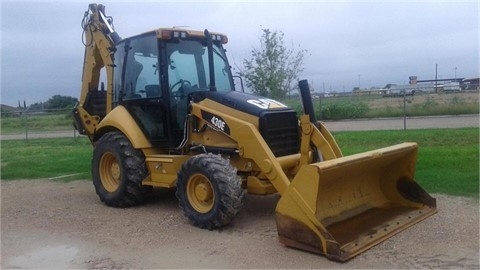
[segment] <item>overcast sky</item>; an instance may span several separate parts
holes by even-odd
[[[190,29],[217,31],[228,35],[229,43],[225,45],[232,67],[242,67],[243,59],[249,58],[251,49],[258,46],[262,28],[284,31],[287,46],[292,44],[308,50],[301,79],[308,79],[317,91],[338,91],[351,91],[353,87],[383,86],[388,83],[407,84],[409,75],[417,75],[419,80],[435,78],[435,64],[438,64],[438,78],[446,78],[479,76],[479,2],[404,1],[400,2],[353,2],[349,1],[335,2],[316,1],[306,2],[242,2],[224,1],[220,2],[202,1],[193,2],[171,1],[142,1],[134,2],[102,2],[106,7],[106,13],[114,18],[115,29],[123,38],[160,27],[186,26]],[[84,49],[81,40],[80,24],[89,2],[5,1],[1,0],[1,103],[15,106],[24,100],[29,104],[45,101],[55,94],[79,97]]]

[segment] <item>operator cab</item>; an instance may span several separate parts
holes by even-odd
[[[160,29],[155,31],[125,39],[116,44],[116,51],[114,57],[115,70],[114,74],[113,101],[112,107],[122,105],[129,111],[146,136],[154,146],[164,148],[173,148],[179,145],[184,136],[186,117],[188,112],[189,96],[193,92],[214,90],[224,92],[235,90],[230,69],[222,44],[227,42],[226,36],[212,33],[212,44],[215,88],[211,88],[210,81],[207,41],[203,32],[181,30],[175,29]]]

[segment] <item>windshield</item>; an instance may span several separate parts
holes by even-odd
[[[209,90],[209,83],[208,53],[207,47],[197,40],[185,40],[181,39],[174,43],[167,43],[167,50],[168,76],[170,91],[174,93],[183,86],[187,86],[192,89]],[[223,48],[217,45],[213,44],[214,56],[213,58],[215,74],[215,83],[217,91],[230,91],[234,90],[231,78],[230,70]]]

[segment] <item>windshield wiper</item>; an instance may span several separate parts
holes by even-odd
[[[213,47],[213,52],[217,55],[226,63],[227,61],[226,57],[219,52],[217,47]]]

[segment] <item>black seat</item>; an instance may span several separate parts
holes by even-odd
[[[161,96],[160,89],[160,85],[145,85],[145,89],[146,95],[147,98],[152,97],[159,97]]]

